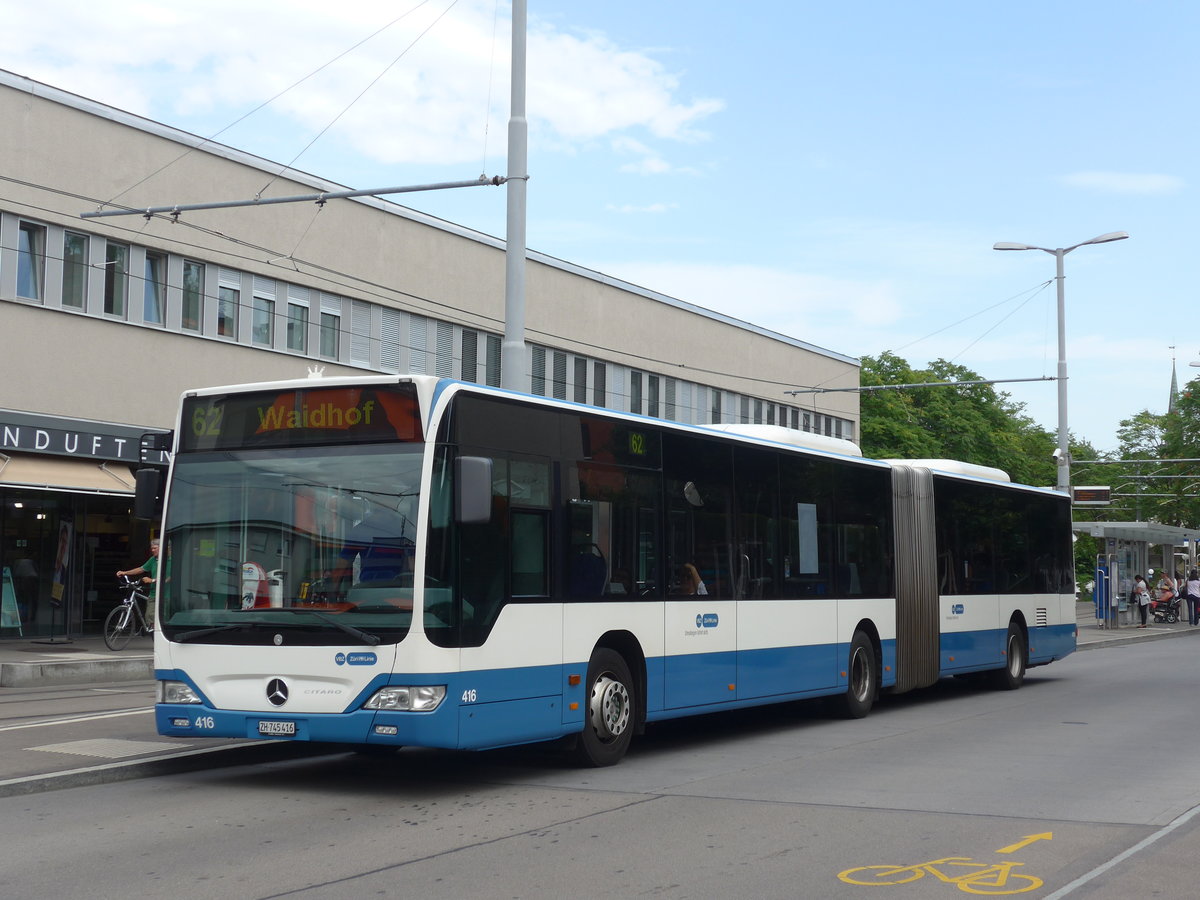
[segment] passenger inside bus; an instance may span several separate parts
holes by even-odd
[[[675,593],[686,595],[707,595],[708,591],[695,566],[690,563],[684,563],[679,568]]]

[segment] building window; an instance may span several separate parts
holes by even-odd
[[[320,346],[319,351],[321,356],[328,359],[338,359],[340,352],[340,314],[322,311],[320,317]]]
[[[63,284],[62,303],[64,307],[83,310],[86,304],[88,273],[89,240],[86,235],[67,231],[64,237],[63,266]]]
[[[223,337],[236,339],[238,327],[238,315],[240,303],[240,289],[220,285],[219,290],[218,313],[218,334]]]
[[[581,404],[586,404],[587,400],[587,359],[580,357],[574,357],[574,374],[573,397],[574,401]]]
[[[659,400],[660,398],[660,381],[659,376],[653,375],[649,375],[647,381],[648,381],[647,402],[647,415],[657,418],[660,416]]]
[[[408,318],[409,343],[409,358],[408,371],[422,374],[427,372],[428,343],[428,320],[423,316],[410,314]]]
[[[478,332],[464,328],[461,334],[461,377],[464,382],[478,382]]]
[[[552,355],[552,393],[554,398],[559,399],[566,399],[566,388],[567,366],[565,353],[555,351]]]
[[[128,245],[108,242],[106,248],[104,306],[104,315],[124,317],[126,312],[126,303],[128,292],[128,268],[130,249]]]
[[[400,310],[387,307],[380,307],[379,348],[379,367],[385,371],[392,372],[399,372],[401,367],[402,342],[401,338],[404,322],[404,315]]]
[[[485,378],[488,386],[500,386],[502,376],[502,341],[499,336],[488,334],[486,341]]]
[[[740,423],[746,424],[750,423],[750,399],[746,396],[740,396],[740,412],[739,419]]]
[[[17,273],[17,295],[22,298],[39,301],[43,299],[45,266],[45,249],[46,231],[45,227],[31,223],[21,222],[19,228],[19,247]]]
[[[165,321],[165,289],[166,255],[155,252],[147,251],[145,257],[143,292],[144,290],[144,302],[143,321],[148,324],[163,325]]]
[[[350,350],[351,360],[366,365],[371,364],[372,336],[372,304],[363,301],[354,300],[350,302],[350,339],[351,343]],[[418,370],[414,367],[413,371],[425,371],[424,368]]]
[[[593,364],[593,405],[603,408],[607,403],[606,372],[606,364],[602,362],[596,361]]]
[[[182,329],[192,331],[198,331],[202,330],[203,316],[204,278],[205,268],[202,264],[190,261],[184,261],[183,270]]]
[[[252,343],[263,346],[273,346],[273,322],[275,301],[264,297],[255,296],[253,300],[252,329]]]
[[[287,349],[300,353],[306,353],[308,348],[308,336],[309,310],[307,306],[296,303],[289,302],[286,330]]]
[[[630,378],[629,412],[639,414],[642,412],[642,379],[643,373],[636,371],[631,371]]]
[[[711,419],[711,423],[717,424],[722,422],[722,392],[718,389],[712,389]]]
[[[453,325],[447,322],[438,321],[435,330],[435,374],[442,377],[454,377],[453,345]]]
[[[531,354],[531,393],[544,397],[546,393],[546,383],[545,373],[546,353],[543,347],[533,346]]]

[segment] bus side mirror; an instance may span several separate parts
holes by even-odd
[[[157,516],[161,477],[160,473],[157,469],[149,468],[139,468],[135,473],[134,516],[141,519],[153,519]]]
[[[486,524],[491,521],[492,498],[492,476],[493,462],[491,458],[467,456],[460,456],[455,459],[456,501],[455,519],[460,524]]]

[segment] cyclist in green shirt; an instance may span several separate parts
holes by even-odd
[[[152,630],[154,625],[156,578],[159,559],[160,541],[156,538],[150,541],[150,558],[140,566],[132,569],[116,571],[117,577],[142,575],[141,582],[149,586],[147,608],[145,612],[146,625]]]

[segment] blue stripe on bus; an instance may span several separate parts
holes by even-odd
[[[1030,630],[1028,654],[1030,665],[1044,664],[1067,656],[1076,651],[1077,647],[1076,625],[1071,624],[1040,627]]]
[[[156,679],[184,681],[205,700],[199,704],[157,704],[156,721],[159,733],[170,736],[269,739],[259,733],[259,722],[295,722],[295,740],[404,745],[454,749],[485,749],[554,739],[581,731],[587,707],[584,684],[570,685],[569,678],[587,670],[587,660],[561,665],[408,676],[397,674],[377,676],[343,712],[319,714],[233,711],[214,708],[188,675],[180,670],[156,670]],[[849,644],[689,655],[647,659],[647,721],[838,694],[846,690],[845,668]],[[943,674],[1003,666],[1004,630],[942,635]],[[447,696],[434,712],[370,711],[360,707],[376,690],[388,684],[446,684]],[[1058,626],[1030,631],[1030,664],[1037,664],[1066,655],[1075,648],[1074,626]],[[895,640],[883,641],[883,687],[895,685]],[[394,736],[376,733],[380,728],[396,728]],[[951,669],[944,662],[949,654],[957,657]]]
[[[1006,664],[1005,649],[1007,628],[942,634],[940,641],[940,671],[947,674],[996,669]],[[1074,652],[1076,648],[1075,626],[1072,624],[1032,628],[1028,633],[1028,661],[1030,665],[1045,664]]]

